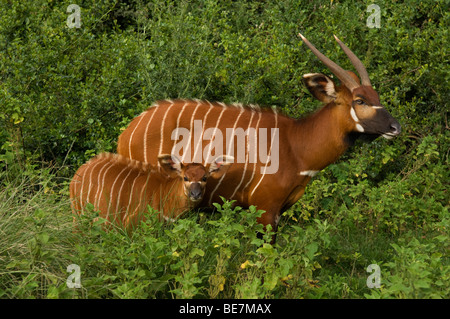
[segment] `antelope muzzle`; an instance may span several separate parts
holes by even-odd
[[[189,188],[189,197],[190,201],[195,202],[202,200],[203,196],[204,190],[202,186],[199,182],[192,182]]]

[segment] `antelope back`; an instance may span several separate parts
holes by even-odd
[[[147,204],[155,204],[154,200],[156,197],[152,196],[159,192],[160,184],[168,182],[168,178],[156,170],[156,168],[150,165],[139,161],[131,160],[123,156],[109,153],[102,153],[90,160],[79,168],[75,174],[70,184],[70,194],[72,205],[73,214],[82,214],[86,209],[87,203],[91,204],[93,209],[99,212],[99,216],[113,223],[122,225],[126,228],[139,216],[144,216],[147,209]]]
[[[216,158],[208,171],[202,164],[191,164],[185,165],[180,162],[178,158],[168,155],[159,156],[159,167],[154,166],[119,155],[108,153],[102,153],[81,166],[75,175],[70,185],[70,194],[74,214],[82,214],[87,204],[92,204],[94,210],[99,211],[101,217],[113,223],[129,228],[141,220],[145,219],[149,205],[156,210],[162,212],[159,216],[167,220],[173,221],[186,211],[196,206],[203,197],[206,181],[209,176],[220,177],[230,165],[232,160],[228,163],[221,158]]]
[[[125,131],[120,135],[118,145],[118,153],[127,157],[152,164],[156,164],[158,154],[173,154],[180,158],[182,162],[194,162],[209,165],[215,157],[225,154],[234,157],[234,162],[231,168],[219,179],[208,182],[202,206],[209,206],[212,201],[220,201],[219,195],[231,198],[238,195],[243,196],[243,192],[251,193],[258,188],[265,175],[277,173],[279,168],[280,141],[280,125],[283,125],[286,133],[294,120],[279,114],[273,109],[262,109],[253,105],[245,107],[239,104],[230,105],[194,100],[167,100],[158,102],[133,120]]]

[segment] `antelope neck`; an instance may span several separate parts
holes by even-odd
[[[332,103],[325,106],[315,113],[305,118],[301,119],[295,121],[294,126],[292,144],[292,148],[296,156],[299,167],[299,171],[319,171],[335,161],[347,150],[350,145],[348,138],[350,131],[346,128],[348,124],[346,119],[342,117],[339,111],[340,107]]]

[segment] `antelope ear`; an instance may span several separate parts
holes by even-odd
[[[313,96],[322,102],[328,103],[336,99],[336,88],[334,82],[330,78],[323,74],[317,73],[309,73],[304,75],[303,76],[303,80],[306,86]]]
[[[158,156],[158,161],[163,171],[171,177],[176,177],[180,175],[181,175],[182,168],[182,164],[181,162],[176,156],[168,154],[163,154]]]
[[[234,161],[234,156],[222,155],[217,157],[216,157],[212,163],[210,164],[209,171],[210,176],[214,178],[218,178],[222,176],[227,171]]]

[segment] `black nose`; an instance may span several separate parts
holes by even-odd
[[[399,135],[401,131],[401,125],[397,122],[395,122],[390,125],[390,129],[391,131],[389,132],[393,135]]]
[[[196,200],[201,198],[202,196],[202,191],[200,183],[192,183],[190,187],[190,196],[191,198]]]

